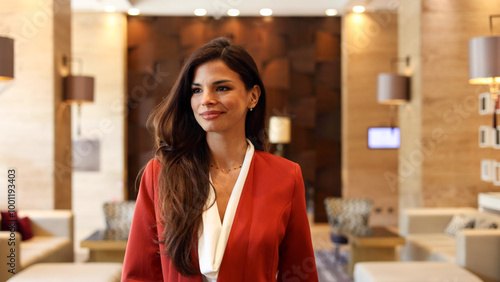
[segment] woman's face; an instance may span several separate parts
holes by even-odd
[[[238,73],[233,71],[221,60],[216,60],[202,64],[195,69],[192,86],[192,90],[191,105],[195,118],[201,127],[208,133],[238,133],[245,132],[245,120],[247,112],[250,108],[254,108],[258,101],[260,94],[260,88],[256,84],[251,90],[246,90],[245,86]]]

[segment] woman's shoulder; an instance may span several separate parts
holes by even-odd
[[[158,171],[161,167],[161,163],[158,158],[153,158],[149,160],[145,167],[145,171]]]
[[[161,166],[161,162],[156,158],[151,158],[153,159],[149,160],[147,164],[143,167],[143,172],[142,170],[143,177],[145,177],[151,179],[156,179],[158,176],[160,172]]]
[[[292,161],[282,157],[266,152],[258,150],[255,150],[255,160],[258,162],[263,162],[268,165],[269,165],[269,168],[273,168],[283,170],[281,169],[294,170],[298,167],[300,168],[298,164]]]

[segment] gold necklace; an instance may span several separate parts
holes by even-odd
[[[240,169],[242,166],[242,164],[233,168],[229,169],[225,170],[227,169],[221,169],[216,165],[212,164],[210,164],[210,167],[219,170],[219,168],[222,172],[229,173],[231,171],[238,169]],[[247,149],[248,147],[248,142],[247,144]]]
[[[210,167],[213,168],[217,169],[218,171],[219,169],[223,172],[225,172],[229,173],[229,172],[234,170],[239,169],[242,167],[242,164],[236,167],[229,169],[225,170],[227,169],[220,169],[217,165],[211,164]]]

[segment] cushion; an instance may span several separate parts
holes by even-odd
[[[9,212],[11,211],[2,211],[1,213],[0,211],[1,217],[1,226],[0,230],[3,231],[11,231],[9,227],[12,223],[15,223],[17,222],[17,212],[15,211]],[[17,224],[16,225],[16,229],[13,231],[17,231]]]
[[[498,227],[497,223],[492,220],[482,217],[481,218],[480,216],[475,219],[474,228],[475,229],[494,229],[498,228]]]
[[[1,231],[13,231],[9,228],[14,222],[15,224],[13,232],[19,232],[22,236],[22,240],[28,240],[32,238],[33,234],[30,221],[28,217],[20,218],[19,219],[16,211],[11,212],[7,211],[3,211],[1,214],[2,221],[1,222]]]
[[[17,220],[18,229],[21,234],[22,237],[22,241],[31,239],[33,236],[33,231],[32,231],[30,219],[28,217],[24,217]]]
[[[472,228],[474,227],[475,219],[473,216],[461,214],[457,214],[459,215],[454,215],[452,219],[447,226],[445,230],[445,234],[454,237],[459,230],[466,228]]]
[[[424,233],[420,234],[409,234],[406,238],[406,244],[402,255],[405,260],[430,260],[450,262],[455,262],[455,250],[456,242],[455,238],[449,236],[443,233]]]
[[[34,236],[31,240],[23,241],[21,242],[20,255],[20,264],[22,268],[44,260],[49,259],[53,261],[60,261],[61,258],[57,257],[60,251],[72,246],[72,242],[68,238],[49,236]]]

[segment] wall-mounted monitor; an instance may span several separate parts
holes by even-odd
[[[368,130],[368,149],[398,149],[400,146],[401,136],[399,127],[369,127]]]

